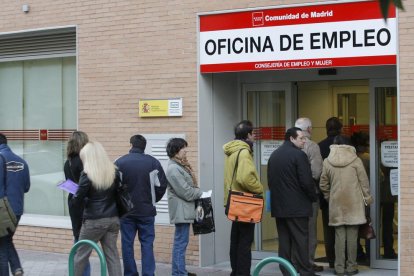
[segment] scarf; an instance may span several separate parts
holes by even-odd
[[[197,179],[193,170],[190,164],[186,158],[182,159],[180,159],[176,156],[171,159],[173,160],[182,166],[191,176],[195,187],[198,187]]]

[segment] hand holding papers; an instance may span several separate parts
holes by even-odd
[[[57,185],[57,187],[67,192],[72,194],[76,194],[76,192],[78,189],[78,185],[69,179],[67,180],[62,182]]]
[[[206,198],[211,197],[212,191],[213,190],[210,190],[206,192],[203,192],[201,198]]]

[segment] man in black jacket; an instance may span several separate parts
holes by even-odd
[[[300,128],[293,127],[286,131],[284,144],[271,154],[268,164],[268,182],[271,194],[271,215],[276,218],[276,222],[279,238],[279,256],[291,262],[295,267],[301,276],[315,276],[313,268],[309,260],[309,237],[308,233],[309,227],[309,217],[312,216],[312,202],[316,201],[316,193],[309,162],[305,153],[301,150],[304,146],[305,141],[305,137]],[[283,275],[291,275],[282,266],[281,268]]]
[[[115,163],[122,174],[123,183],[127,184],[134,205],[134,209],[132,213],[121,219],[121,231],[122,253],[124,268],[124,276],[138,276],[136,264],[134,256],[134,242],[137,232],[141,243],[142,271],[142,276],[153,276],[155,272],[155,259],[153,251],[153,244],[155,237],[155,230],[154,225],[155,221],[156,209],[155,204],[162,198],[165,193],[168,182],[163,169],[159,161],[153,157],[144,153],[146,146],[146,139],[141,135],[135,135],[130,138],[131,148],[129,153],[119,158]]]

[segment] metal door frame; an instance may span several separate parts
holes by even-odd
[[[247,118],[247,96],[248,92],[255,92],[254,103],[257,115],[260,107],[257,99],[258,93],[262,92],[281,91],[285,91],[285,108],[286,112],[285,117],[285,124],[287,128],[294,125],[297,115],[297,89],[293,82],[279,82],[277,83],[260,83],[242,84],[242,98],[243,118]],[[262,259],[271,256],[277,256],[277,250],[272,252],[266,251],[262,251],[262,246],[261,242],[262,238],[261,229],[261,224],[257,224],[255,234],[255,247],[252,251],[252,259]],[[260,149],[260,142],[256,141],[254,148],[255,153],[254,158],[256,167],[260,176],[261,175],[260,162],[261,158]],[[258,122],[253,122],[254,127],[258,126]]]
[[[370,103],[370,167],[375,169],[370,170],[370,178],[372,183],[377,183],[377,170],[378,170],[376,161],[378,157],[375,149],[376,141],[376,98],[375,89],[378,87],[397,87],[397,125],[400,126],[400,103],[399,90],[397,86],[397,79],[369,79]],[[380,227],[380,222],[376,220],[380,215],[381,210],[380,206],[380,202],[375,202],[374,200],[373,207],[375,208],[371,208],[371,217],[376,231],[377,229],[377,238],[370,241],[370,267],[373,268],[392,269],[394,270],[398,269],[398,259],[393,260],[389,259],[383,259],[377,258],[376,253],[377,245],[381,242]],[[371,192],[374,199],[376,199],[378,191],[377,189],[377,185],[371,185]],[[400,161],[400,136],[398,132],[398,139],[399,149],[398,158]],[[400,194],[398,197],[398,210],[400,209]],[[398,249],[400,249],[400,238],[398,238]],[[400,233],[400,223],[398,226],[398,233]],[[398,218],[400,216],[400,212],[398,211]],[[398,253],[399,258],[402,256]]]

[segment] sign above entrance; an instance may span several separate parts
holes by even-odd
[[[388,21],[383,20],[378,1],[367,2],[335,3],[330,4],[229,13],[205,15],[200,16],[200,33],[199,37],[200,69],[201,73],[208,73],[238,71],[252,71],[294,69],[384,65],[396,65],[397,37],[396,13],[394,7],[390,8]]]

